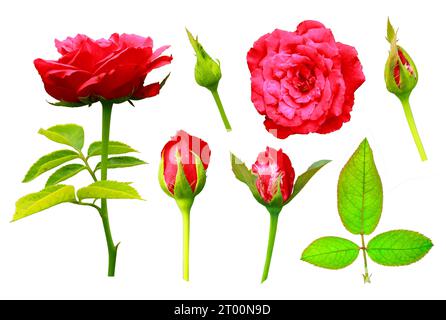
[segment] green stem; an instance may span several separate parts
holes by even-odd
[[[277,230],[279,214],[277,213],[270,213],[270,225],[269,236],[267,252],[262,279],[262,283],[264,283],[268,278],[271,262],[275,241]]]
[[[71,203],[82,206],[86,206],[94,208],[100,213],[98,214],[102,214],[101,208],[92,203],[87,203],[76,201]]]
[[[365,243],[364,234],[361,234],[362,247],[364,263],[365,274],[363,275],[365,284],[370,283],[371,283],[371,275],[369,275],[368,266],[367,256],[366,252],[366,248]]]
[[[217,89],[213,90],[211,90],[211,92],[218,107],[219,112],[222,120],[224,123],[225,127],[228,132],[232,131],[232,130],[231,126],[227,117],[222,103]]]
[[[85,165],[87,170],[95,182],[97,181],[97,180],[96,176],[94,172],[90,166],[87,159],[82,152],[79,152],[80,159],[84,162]]]
[[[110,128],[112,109],[112,104],[107,102],[102,102],[102,141],[101,164],[101,181],[107,180],[107,172],[108,156],[109,146]],[[115,270],[118,245],[114,244],[111,232],[108,214],[107,199],[101,199],[101,216],[105,233],[109,257],[109,261],[108,274],[109,277],[114,277],[115,273]]]
[[[189,258],[190,236],[190,213],[193,202],[193,200],[177,200],[178,207],[179,207],[182,214],[183,222],[183,278],[185,281],[189,281]]]
[[[403,98],[401,100],[406,118],[416,145],[422,161],[427,161],[427,156],[422,142],[415,122],[411,108],[409,100],[409,98]]]

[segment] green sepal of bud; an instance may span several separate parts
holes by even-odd
[[[173,197],[173,195],[168,188],[168,187],[165,181],[164,174],[164,155],[163,155],[161,160],[158,173],[158,177],[159,183],[162,189],[169,197]]]
[[[265,205],[265,206],[271,215],[279,215],[282,210],[283,206],[285,205],[281,191],[281,178],[280,176],[277,180],[277,190],[274,196],[269,203]]]
[[[387,25],[387,38],[386,36],[387,41],[391,44],[395,42],[396,44],[397,38],[397,33],[394,28],[390,21],[390,18],[388,18]]]
[[[194,193],[194,196],[197,196],[203,189],[205,185],[207,176],[206,175],[206,171],[204,167],[203,163],[198,155],[194,154],[196,167],[197,173],[197,181]]]
[[[197,60],[195,67],[195,79],[197,84],[210,90],[211,91],[217,90],[219,82],[222,76],[221,71],[220,64],[219,60],[213,60],[204,49],[202,45],[198,41],[198,37],[194,38],[192,34],[186,29],[188,36],[190,42],[196,54]]]
[[[178,200],[187,199],[193,199],[195,196],[193,191],[185,175],[183,166],[181,162],[181,156],[178,151],[176,154],[177,167],[177,171],[174,189],[174,193],[173,197],[178,201]]]

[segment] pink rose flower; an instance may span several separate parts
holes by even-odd
[[[248,66],[251,73],[251,99],[258,112],[266,117],[265,124],[266,129],[279,138],[283,139],[293,134],[302,134],[315,133],[326,134],[340,129],[344,123],[349,121],[354,101],[354,93],[361,86],[365,79],[355,48],[335,41],[332,31],[317,21],[303,21],[294,33],[277,29],[271,33],[265,35],[256,41],[247,55]]]

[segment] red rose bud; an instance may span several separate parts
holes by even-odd
[[[200,139],[190,135],[184,131],[179,131],[164,147],[161,154],[162,158],[159,173],[159,181],[162,188],[169,196],[175,199],[183,217],[183,279],[189,282],[189,255],[190,233],[190,212],[195,198],[202,190],[206,181],[206,170],[208,167],[211,152],[207,143]]]
[[[91,104],[98,101],[109,101],[116,103],[147,98],[157,95],[163,83],[156,82],[148,85],[143,83],[150,72],[171,62],[172,56],[161,55],[169,46],[164,46],[154,50],[152,38],[128,34],[114,34],[108,39],[95,40],[83,35],[78,35],[73,38],[69,37],[62,41],[56,40],[55,45],[61,56],[57,61],[50,60],[36,59],[34,64],[42,79],[48,94],[59,101],[56,105],[75,107]]]
[[[190,135],[184,131],[179,131],[164,147],[161,154],[162,158],[160,166],[159,178],[160,184],[164,191],[170,196],[178,200],[186,199],[191,200],[202,191],[206,180],[206,171],[208,167],[211,152],[207,143],[200,139]]]
[[[257,160],[253,165],[251,170],[238,158],[232,153],[231,158],[232,171],[237,179],[247,185],[255,199],[267,209],[270,214],[270,227],[267,254],[262,278],[262,282],[267,280],[271,263],[278,223],[278,219],[281,212],[282,208],[293,200],[317,172],[331,161],[323,160],[313,163],[306,172],[300,175],[295,182],[295,172],[289,158],[281,149],[277,152],[274,148],[267,147],[266,151],[259,154]]]
[[[256,185],[258,192],[267,205],[276,207],[281,209],[292,193],[295,179],[295,172],[289,158],[281,149],[277,152],[274,148],[267,147],[266,151],[259,154],[256,162],[252,167],[252,172],[257,176]]]
[[[401,99],[406,99],[411,93],[416,86],[418,81],[418,72],[414,62],[410,56],[402,47],[397,44],[397,35],[389,19],[387,27],[387,39],[391,46],[389,57],[386,64],[385,71],[385,78],[388,91],[395,94]]]

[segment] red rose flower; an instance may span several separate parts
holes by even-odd
[[[280,189],[282,197],[284,203],[288,200],[293,191],[295,176],[295,172],[289,158],[281,149],[278,151],[268,146],[265,152],[260,153],[255,163],[252,167],[252,172],[257,175],[256,186],[262,198],[266,203],[270,203],[278,191],[278,179],[280,179]]]
[[[300,134],[317,133],[326,134],[340,129],[344,123],[350,120],[350,115],[354,102],[354,92],[361,86],[365,79],[355,48],[335,41],[332,32],[322,24],[316,21],[303,21],[294,33],[277,29],[271,33],[263,36],[255,42],[253,48],[247,53],[247,61],[251,76],[252,101],[258,112],[266,117],[264,124],[269,131],[279,138],[283,139],[293,134]]]
[[[158,95],[160,88],[160,83],[144,84],[145,79],[150,71],[170,63],[173,57],[160,55],[169,47],[165,46],[153,51],[153,39],[135,35],[125,34],[120,35],[115,33],[108,40],[104,39],[94,40],[84,35],[78,35],[73,38],[69,37],[63,41],[54,40],[56,47],[61,56],[57,61],[50,60],[36,59],[34,63],[44,83],[47,93],[58,101],[81,105],[90,104],[100,100],[137,100]]]
[[[193,193],[195,193],[197,185],[198,175],[199,174],[195,157],[197,156],[201,161],[205,170],[208,168],[211,152],[207,143],[199,138],[190,135],[184,131],[179,131],[164,147],[161,154],[163,159],[163,174],[164,182],[172,196],[173,196],[177,177],[178,168],[177,155],[178,155],[187,180]]]

